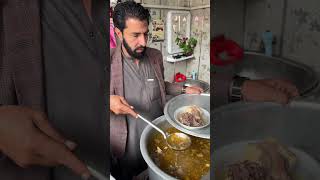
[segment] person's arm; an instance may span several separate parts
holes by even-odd
[[[286,104],[290,102],[295,97],[299,96],[299,93],[297,88],[295,85],[288,81],[279,79],[261,79],[259,80],[250,80],[244,81],[244,82],[241,88],[241,92],[242,94],[243,100],[247,101],[256,102],[273,102],[282,104]]]
[[[299,95],[299,93],[295,85],[290,82],[284,80],[276,79],[270,79],[250,80],[249,78],[243,77],[235,76],[230,86],[230,99],[229,97],[230,102],[234,102],[242,100],[255,102],[274,102],[282,104],[286,104],[293,98]]]
[[[274,87],[264,82],[267,81],[263,79],[259,80],[251,80],[248,78],[237,76],[235,76],[231,84],[230,83],[229,98],[229,102],[235,102],[245,100],[243,101],[258,102],[274,102],[282,104],[286,104],[289,102],[290,98],[288,94],[287,93],[277,89]]]
[[[65,165],[71,169],[77,174],[85,179],[90,178],[90,173],[85,164],[78,159],[72,152],[76,148],[76,144],[66,139],[55,130],[50,124],[45,114],[39,111],[34,110],[30,108],[17,106],[0,106],[0,151],[7,156],[17,164],[22,167],[26,167],[34,165],[51,166]]]
[[[179,83],[172,83],[165,81],[166,94],[175,96],[181,94],[185,92],[185,87]]]
[[[110,100],[110,111],[115,114],[118,115],[125,115],[129,114],[134,117],[137,118],[137,113],[133,110],[134,108],[133,106],[129,105],[127,101],[126,101],[124,97],[116,95],[111,95],[109,96]]]
[[[253,102],[274,102],[283,104],[287,104],[291,99],[299,95],[298,89],[295,85],[290,82],[284,80],[276,79],[268,79],[252,80],[243,77],[235,76],[234,66],[230,65],[229,66],[215,67],[216,72],[213,76],[213,104],[215,108],[233,102],[241,100]]]
[[[203,92],[203,89],[199,87],[188,87],[184,86],[180,83],[172,83],[165,81],[165,90],[167,95],[172,95],[174,96],[182,94],[198,94]],[[161,74],[162,72],[162,77],[164,80],[164,70],[162,57],[159,62],[160,62]]]
[[[182,85],[178,83],[171,83],[167,81],[165,81],[165,90],[167,95],[171,95],[175,96],[183,93],[183,85]],[[163,58],[161,53],[159,50],[157,57],[159,57],[158,61],[160,68],[163,81],[165,79],[164,76],[164,71]]]

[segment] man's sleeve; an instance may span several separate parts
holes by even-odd
[[[234,67],[229,65],[229,66],[218,67],[214,67],[216,72],[213,76],[213,86],[212,84],[213,90],[213,103],[212,103],[214,108],[224,105],[228,104],[229,100],[230,92],[230,87],[232,83],[234,75]]]
[[[169,95],[171,95],[175,96],[181,94],[182,94],[182,90],[183,86],[181,84],[177,83],[175,83],[165,82],[166,89],[166,93]]]
[[[181,84],[177,83],[172,83],[165,81],[165,90],[167,95],[171,95],[175,96],[181,94],[182,92],[182,90],[183,86]],[[160,65],[159,63],[161,70],[163,80],[164,78],[164,73],[163,58],[161,52],[158,52],[161,54],[157,55],[160,57],[159,61]]]

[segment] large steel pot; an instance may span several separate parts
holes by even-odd
[[[270,137],[276,138],[280,142],[292,147],[296,148],[308,154],[319,162],[320,158],[320,145],[319,141],[320,129],[320,104],[315,102],[310,102],[302,100],[292,102],[289,106],[284,106],[272,103],[246,103],[240,102],[227,105],[216,109],[211,112],[211,121],[214,125],[211,131],[211,135],[214,143],[213,147],[214,147],[211,161],[215,162],[215,158],[219,149],[231,144],[239,142],[261,140]]]
[[[302,95],[307,95],[317,86],[319,81],[313,69],[305,65],[288,59],[276,57],[272,57],[266,56],[262,54],[251,52],[245,52],[243,60],[235,65],[235,74],[252,79],[277,78],[285,79],[290,81],[294,83],[297,87]]]
[[[153,161],[149,155],[149,153],[147,147],[148,143],[150,140],[151,135],[157,132],[155,129],[153,129],[149,124],[144,130],[141,136],[140,141],[140,148],[142,155],[144,159],[148,165],[148,168],[149,180],[175,180],[177,179],[173,177],[161,170]],[[155,124],[162,129],[165,130],[170,127],[173,127],[166,121],[165,116],[161,116],[153,121],[154,125]],[[204,180],[208,180],[210,179],[210,175],[208,174],[201,179]]]

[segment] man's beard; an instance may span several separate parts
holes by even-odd
[[[123,37],[123,44],[128,54],[132,57],[140,60],[144,57],[146,48],[145,46],[140,46],[134,50],[133,51],[127,43],[125,39]],[[141,52],[137,52],[137,49],[141,49],[139,48],[143,48],[143,51]]]

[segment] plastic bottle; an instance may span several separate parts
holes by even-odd
[[[271,32],[268,30],[266,31],[262,34],[263,44],[264,42],[265,55],[270,56],[272,56],[272,46],[273,36],[272,32]]]
[[[193,70],[191,74],[192,75],[192,79],[195,80],[197,79],[196,75],[197,77],[197,73]]]

